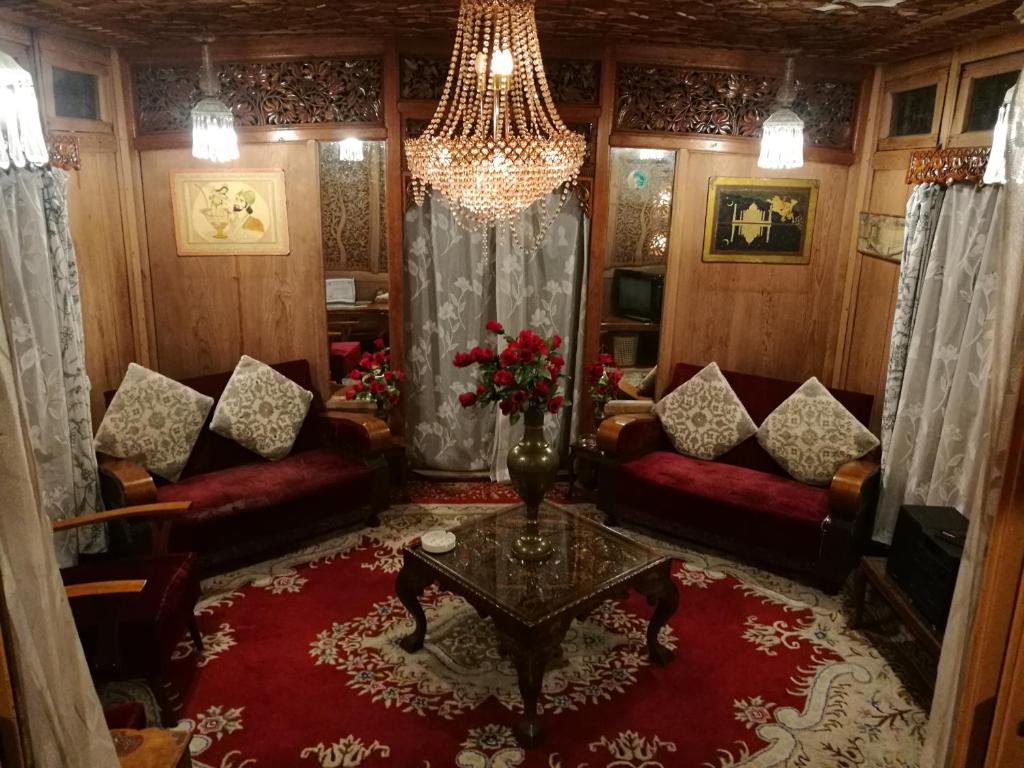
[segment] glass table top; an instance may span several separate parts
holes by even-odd
[[[587,517],[545,502],[541,505],[539,519],[540,534],[553,543],[554,553],[542,562],[523,562],[512,553],[512,543],[526,528],[525,506],[521,505],[468,521],[452,529],[457,538],[455,549],[443,554],[427,553],[416,543],[409,549],[420,559],[530,624],[622,581],[667,557]]]

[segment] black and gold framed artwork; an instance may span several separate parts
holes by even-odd
[[[703,262],[735,262],[777,264],[809,264],[819,181],[807,179],[772,179],[713,177],[709,182]]]

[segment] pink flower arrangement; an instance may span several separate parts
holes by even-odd
[[[496,403],[514,424],[525,413],[559,413],[562,408],[570,404],[558,391],[562,381],[567,378],[562,372],[566,360],[556,351],[562,346],[562,339],[557,334],[545,339],[527,328],[514,337],[507,334],[500,323],[491,319],[486,326],[487,330],[505,341],[505,347],[500,352],[493,346],[480,345],[467,352],[457,352],[453,359],[455,367],[463,368],[475,365],[479,367],[478,382],[475,390],[462,393],[459,397],[460,404],[465,408]]]
[[[597,362],[591,364],[586,367],[587,381],[592,402],[596,408],[601,409],[606,404],[617,396],[619,383],[623,375],[622,371],[614,365],[613,357],[603,352],[599,357]]]
[[[345,397],[349,400],[374,400],[380,409],[397,404],[400,397],[399,387],[405,380],[405,373],[392,371],[391,364],[390,349],[386,347],[382,338],[374,341],[375,351],[371,353],[364,353],[357,367],[349,373],[349,378],[356,381],[346,392]]]

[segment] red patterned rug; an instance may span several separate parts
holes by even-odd
[[[667,668],[649,664],[643,639],[650,608],[638,596],[607,604],[569,631],[562,658],[546,676],[542,701],[547,742],[528,752],[517,746],[510,729],[520,708],[514,672],[499,651],[492,627],[456,596],[430,589],[423,600],[429,620],[426,647],[407,655],[395,642],[412,627],[393,590],[402,543],[431,527],[450,526],[466,516],[495,510],[494,506],[453,504],[451,489],[446,504],[411,504],[392,508],[379,527],[342,535],[287,557],[206,581],[199,619],[207,652],[198,661],[190,641],[182,641],[177,652],[175,687],[180,695],[182,726],[195,730],[192,749],[197,768],[346,768],[388,766],[400,768],[643,768],[756,766],[908,768],[917,764],[926,718],[878,652],[847,624],[836,601],[804,586],[723,559],[670,546],[681,604],[662,636],[676,658]]]

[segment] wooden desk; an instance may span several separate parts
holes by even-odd
[[[384,301],[374,303],[338,304],[327,304],[328,328],[333,324],[342,325],[349,329],[349,337],[353,340],[364,342],[371,342],[377,338],[386,337],[389,329],[389,304]]]
[[[604,318],[601,324],[601,329],[602,333],[631,333],[654,332],[660,331],[660,323],[623,317],[615,315],[609,315]]]

